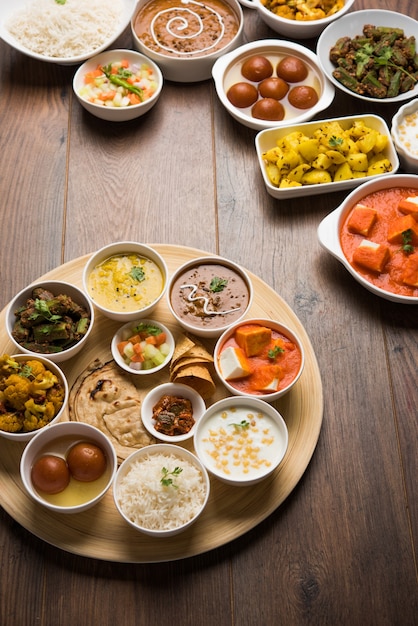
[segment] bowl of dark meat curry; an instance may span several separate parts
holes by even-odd
[[[141,418],[145,427],[155,438],[168,443],[177,443],[193,437],[196,425],[207,408],[202,397],[190,386],[178,383],[166,383],[155,387],[144,398],[141,409]]]
[[[60,281],[43,281],[29,286],[20,291],[9,304],[6,315],[6,327],[9,338],[19,352],[34,355],[43,355],[53,362],[60,362],[70,359],[82,349],[90,334],[94,323],[94,310],[85,294],[72,284]]]
[[[412,18],[397,12],[382,10],[366,10],[355,12],[341,18],[327,27],[319,37],[316,51],[324,71],[333,84],[344,92],[354,97],[373,102],[384,103],[398,102],[414,98],[418,95],[418,60],[416,42],[416,36],[418,32],[418,22]]]

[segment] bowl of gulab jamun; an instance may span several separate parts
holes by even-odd
[[[25,490],[35,502],[51,511],[67,514],[79,513],[93,507],[105,496],[111,485],[117,470],[117,456],[112,443],[104,433],[94,426],[80,422],[67,421],[52,425],[42,430],[28,443],[22,455],[20,465],[20,474]]]
[[[224,55],[214,63],[212,73],[217,94],[222,104],[234,119],[250,128],[258,130],[308,121],[329,106],[334,99],[335,89],[322,70],[317,56],[307,48],[297,43],[272,39],[250,42]]]

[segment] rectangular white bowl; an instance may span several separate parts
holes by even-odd
[[[263,159],[263,154],[277,145],[277,141],[292,132],[299,131],[310,137],[327,122],[338,122],[345,131],[352,126],[354,121],[363,121],[366,126],[378,131],[388,137],[388,143],[383,155],[388,158],[392,165],[391,175],[396,173],[399,168],[399,160],[386,122],[378,116],[372,115],[352,116],[319,120],[302,124],[284,126],[261,131],[256,135],[255,142],[259,164],[265,185],[269,194],[276,199],[284,199],[330,193],[353,188],[381,175],[376,175],[329,183],[309,185],[287,188],[280,188],[272,184],[268,177],[265,163]]]

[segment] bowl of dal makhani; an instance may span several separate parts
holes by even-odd
[[[170,537],[187,529],[199,518],[206,506],[210,491],[210,483],[208,474],[204,466],[196,456],[186,449],[176,445],[161,443],[139,449],[124,460],[116,474],[113,485],[113,495],[117,510],[129,525],[140,532],[159,538]]]
[[[165,79],[177,82],[195,82],[210,79],[212,66],[217,58],[240,45],[243,40],[243,13],[238,0],[209,0],[202,2],[195,0],[139,0],[136,10],[131,20],[131,28],[134,47],[157,63],[161,69]]]
[[[0,5],[0,37],[9,45],[25,55],[43,61],[64,65],[75,65],[107,49],[124,31],[128,26],[136,4],[135,0],[64,0],[15,0],[10,3],[3,1]]]
[[[284,419],[274,407],[260,399],[242,396],[225,398],[210,406],[197,424],[193,440],[196,453],[208,472],[221,481],[234,486],[246,487],[264,480],[276,470],[285,456],[288,445],[288,430]]]
[[[194,258],[180,266],[171,277],[167,291],[167,301],[170,311],[182,328],[191,333],[200,337],[213,338],[218,337],[233,323],[242,319],[250,308],[252,303],[253,291],[252,283],[247,273],[237,264],[222,257],[212,256]]]
[[[100,249],[91,255],[84,268],[82,277],[84,290],[93,304],[102,314],[111,319],[126,322],[148,317],[166,292],[168,271],[165,261],[161,255],[150,246],[135,241],[124,241],[110,244]]]

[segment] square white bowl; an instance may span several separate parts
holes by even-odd
[[[389,129],[386,123],[381,117],[372,114],[327,119],[301,124],[284,126],[279,128],[265,129],[257,134],[255,140],[256,150],[261,171],[267,191],[271,196],[277,199],[295,198],[335,192],[353,188],[370,180],[375,179],[377,175],[335,182],[287,188],[280,188],[272,184],[268,177],[263,157],[263,153],[276,146],[278,140],[295,131],[301,132],[310,137],[314,132],[330,122],[338,122],[344,130],[350,128],[354,121],[363,121],[366,126],[380,132],[388,137],[388,143],[384,153],[393,166],[390,174],[394,174],[399,168],[399,159],[394,146]]]

